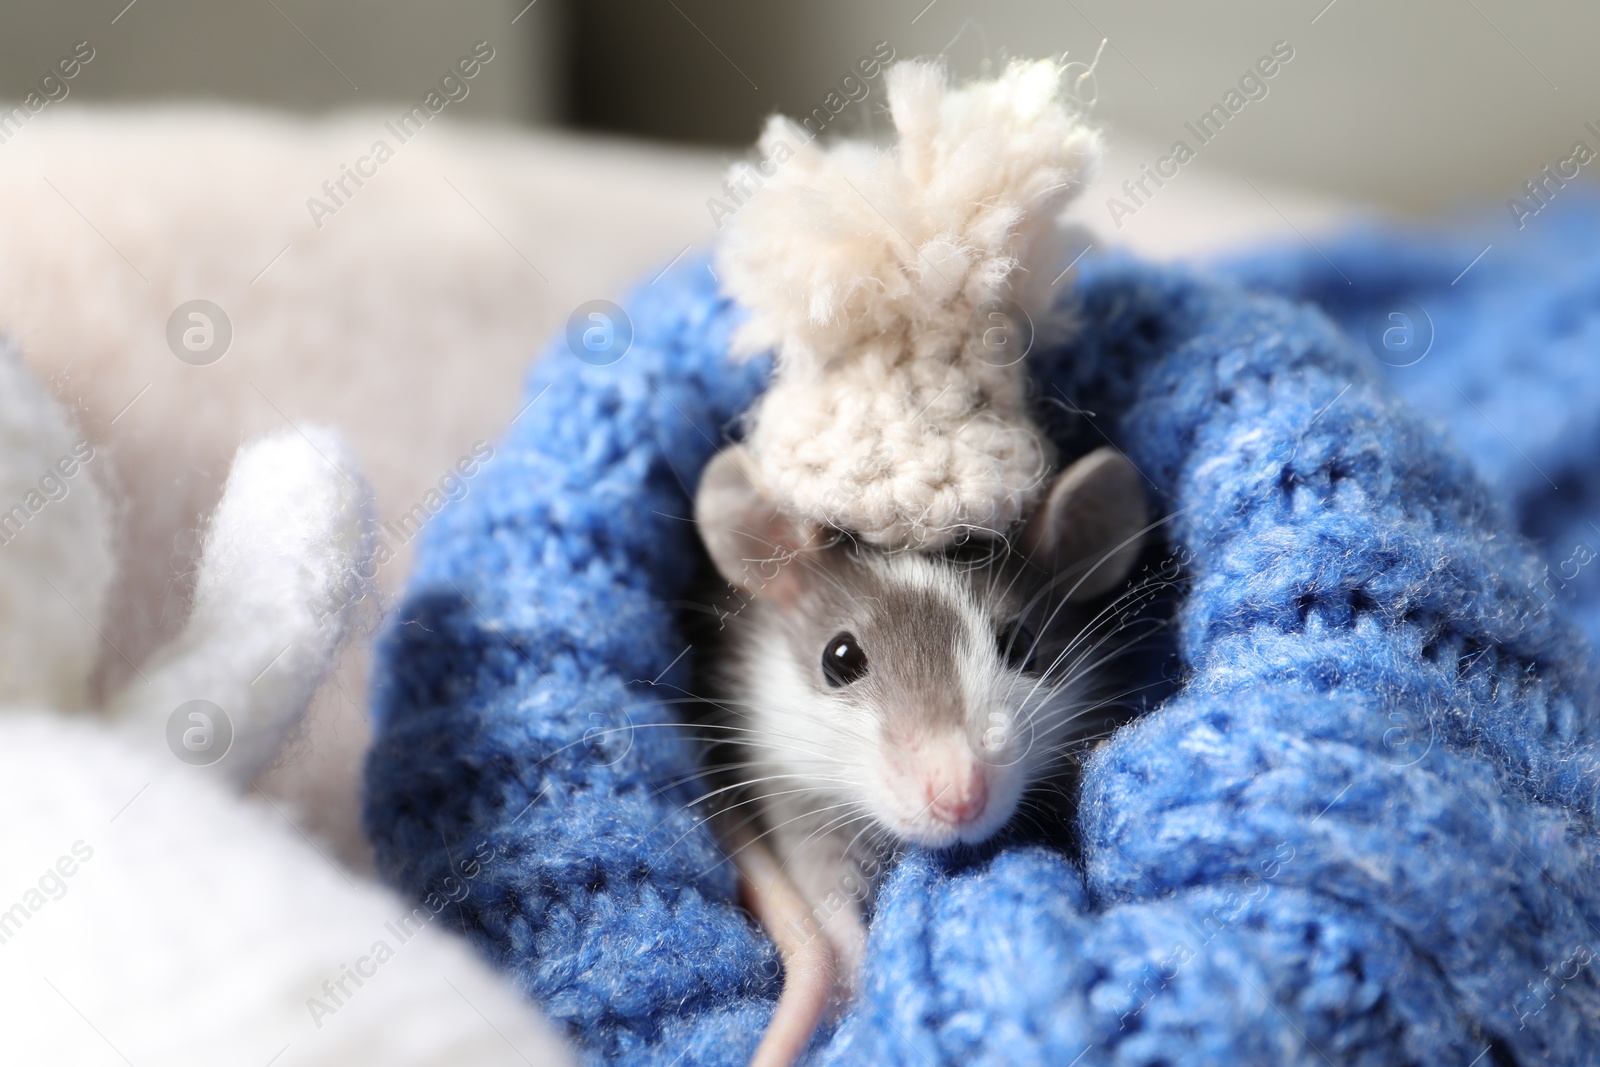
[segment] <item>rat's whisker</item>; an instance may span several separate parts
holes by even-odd
[[[857,821],[871,818],[867,814],[858,812],[852,813],[847,811],[844,815],[831,819],[808,834],[789,850],[789,855],[785,857],[780,866],[780,870],[787,869],[789,862],[797,855],[802,854],[806,846],[813,840],[825,834],[841,830]]]
[[[1084,677],[1093,675],[1103,670],[1105,666],[1130,653],[1138,647],[1139,642],[1165,627],[1158,623],[1137,634],[1133,639],[1113,645],[1107,653],[1092,661],[1087,658],[1096,653],[1115,637],[1134,629],[1135,624],[1110,633],[1085,650],[1077,657],[1060,678],[1051,680],[1041,703],[1047,703],[1058,694],[1081,681]],[[1039,689],[1029,694],[1030,701]]]
[[[749,804],[761,802],[770,798],[811,793],[816,790],[806,787],[794,788],[796,789],[764,791],[760,794],[750,796],[706,814],[703,820],[708,821],[714,820],[727,813]]]
[[[802,819],[814,817],[825,812],[847,807],[854,807],[853,802],[846,801],[810,811],[767,829],[739,847],[733,850],[718,863],[696,875],[698,879],[730,860],[742,850],[778,830]]]
[[[789,772],[762,776],[754,779],[742,780],[721,786],[683,804],[685,809],[696,807],[712,797],[734,790],[748,788],[766,782],[785,780],[811,781],[817,779],[816,775]],[[774,796],[783,794],[771,791],[762,791],[762,796]],[[798,789],[786,791],[790,793],[796,793],[806,791]],[[663,790],[656,790],[658,795]]]

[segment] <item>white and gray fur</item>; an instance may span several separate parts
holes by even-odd
[[[746,807],[755,807],[761,831],[833,944],[847,973],[854,973],[863,945],[861,887],[888,847],[904,842],[937,848],[984,842],[1012,818],[1025,791],[1050,773],[1065,745],[1082,730],[1075,720],[1093,702],[1083,667],[1097,658],[1077,605],[1122,584],[1139,550],[1146,512],[1139,476],[1123,456],[1108,447],[1083,458],[1058,476],[1046,501],[1010,544],[990,543],[943,554],[883,550],[785,516],[751,480],[740,446],[730,446],[711,462],[696,497],[696,519],[712,560],[734,591],[721,617],[726,637],[709,674],[732,755],[726,765]],[[845,634],[866,657],[866,671],[846,684],[829,684],[822,659]]]

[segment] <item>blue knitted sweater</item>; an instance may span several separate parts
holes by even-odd
[[[1595,629],[1600,609],[1566,543],[1600,520],[1600,210],[1583,205],[1449,285],[1481,243],[1374,230],[1312,253],[1276,251],[1201,273],[1110,258],[1084,263],[1072,303],[1083,328],[1070,346],[1031,355],[1038,395],[1096,415],[1057,419],[1054,430],[1068,450],[1109,438],[1129,454],[1170,516],[1168,563],[1184,577],[1174,622],[1181,670],[1176,693],[1101,745],[1083,775],[1074,855],[1024,837],[963,859],[912,851],[886,877],[877,898],[860,998],[811,1050],[815,1064],[1600,1064],[1597,691],[1580,619]],[[726,340],[737,315],[699,259],[683,264],[632,298],[633,348],[615,366],[591,367],[558,346],[532,368],[528,405],[473,488],[428,528],[409,590],[379,649],[365,816],[383,874],[469,936],[598,1062],[733,1065],[747,1060],[779,989],[774,949],[734,903],[734,873],[692,810],[699,753],[678,725],[692,681],[676,614],[700,555],[688,503],[702,467],[763,384],[765,368],[727,363]],[[1424,309],[1435,335],[1422,362],[1390,370],[1368,349],[1366,325],[1398,299]]]

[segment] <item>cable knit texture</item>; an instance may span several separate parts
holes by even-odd
[[[965,533],[999,534],[1039,497],[1056,457],[1028,409],[1023,357],[1034,336],[1056,328],[1048,313],[1063,238],[1056,219],[1099,162],[1100,138],[1063,100],[1058,67],[1050,61],[1014,62],[996,79],[949,89],[940,63],[920,61],[895,65],[884,75],[898,142],[890,151],[852,140],[823,148],[794,122],[775,115],[759,141],[760,167],[734,166],[729,184],[760,184],[729,222],[718,252],[718,271],[732,296],[751,313],[734,336],[737,353],[777,352],[779,374],[753,413],[748,442],[757,477],[790,512],[855,531],[874,544],[938,548]]]
[[[1328,260],[1302,243],[1252,254],[1228,266],[1250,287],[1315,302],[1357,339],[1394,327],[1396,351],[1380,350],[1391,383],[1406,399],[1443,422],[1452,438],[1516,512],[1523,531],[1542,546],[1541,596],[1577,617],[1593,644],[1600,639],[1600,528],[1600,375],[1595,368],[1600,342],[1600,255],[1600,193],[1588,186],[1568,189],[1521,233],[1470,231],[1440,236],[1369,226],[1323,246]],[[1360,264],[1360,271],[1342,276],[1333,264]]]
[[[857,1003],[811,1050],[818,1064],[1600,1064],[1600,881],[1596,867],[1596,693],[1589,646],[1560,603],[1542,594],[1543,565],[1517,533],[1517,463],[1473,467],[1476,412],[1434,392],[1432,410],[1472,460],[1396,396],[1373,353],[1316,308],[1167,267],[1086,260],[1072,306],[1082,333],[1029,359],[1040,395],[1064,399],[1050,430],[1065,455],[1112,438],[1148,478],[1185,588],[1174,618],[1183,674],[1177,694],[1101,745],[1085,769],[1074,856],[1026,839],[961,858],[912,851],[883,880]],[[724,359],[740,312],[720,297],[704,261],[686,262],[632,300],[636,344],[615,367],[591,368],[557,348],[533,368],[530,397],[485,485],[444,512],[428,532],[408,598],[381,648],[367,814],[382,870],[412,894],[429,892],[485,843],[507,857],[469,880],[447,913],[598,1061],[679,1065],[745,1063],[777,993],[774,950],[734,904],[734,880],[705,830],[685,808],[698,755],[674,722],[690,678],[674,607],[700,557],[688,503],[703,463],[761,389],[765,367]],[[1483,274],[1474,295],[1430,309],[1441,341],[1430,357],[1470,379],[1494,353],[1469,338],[1479,300],[1522,314],[1524,347],[1556,337],[1574,353],[1597,319],[1595,241],[1540,258],[1531,232],[1526,262]],[[1394,246],[1356,243],[1328,250],[1353,281],[1339,319],[1358,322],[1377,307],[1364,282],[1396,269]],[[1499,384],[1549,397],[1540,417],[1569,426],[1592,389],[1548,389],[1541,373],[1599,375],[1592,342],[1583,355]],[[1409,285],[1448,288],[1455,242],[1394,237],[1413,252]],[[1278,253],[1230,272],[1261,286],[1294,257]],[[1554,305],[1527,295],[1543,286],[1566,287]]]

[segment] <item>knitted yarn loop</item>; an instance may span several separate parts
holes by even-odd
[[[775,380],[749,414],[748,451],[763,487],[796,516],[851,530],[872,544],[937,549],[968,533],[1000,535],[1039,498],[1056,456],[1028,409],[1024,355],[1034,333],[1054,330],[1050,307],[1062,237],[1057,218],[1099,163],[1100,139],[1067,102],[1054,62],[1013,62],[995,79],[949,88],[942,65],[924,61],[896,64],[884,76],[898,143],[888,151],[850,140],[823,147],[781,115],[770,120],[757,147],[762,158],[785,160],[730,221],[716,254],[727,292],[749,312],[733,336],[735,353],[777,353]]]

